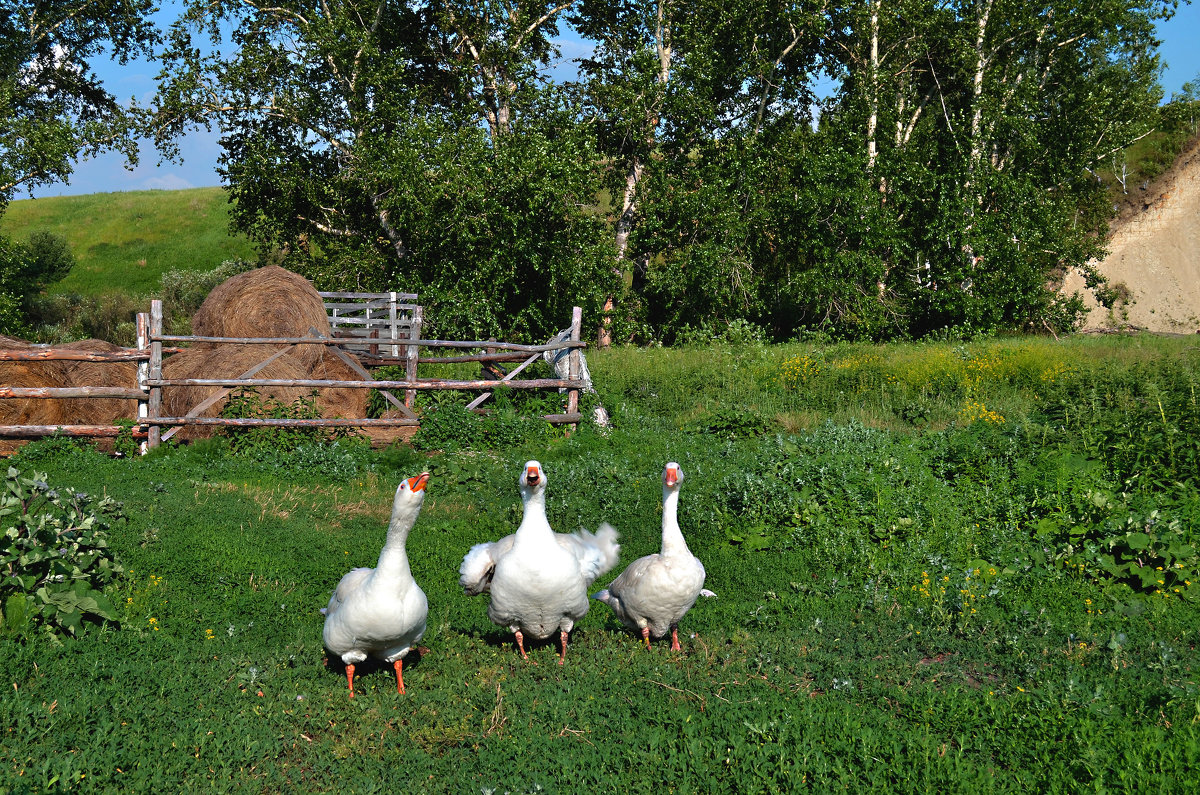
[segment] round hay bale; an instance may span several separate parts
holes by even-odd
[[[364,418],[366,414],[369,390],[355,388],[335,389],[320,389],[317,401],[322,418]],[[308,378],[323,380],[368,380],[333,352],[327,348],[309,371]],[[349,357],[357,363],[357,358],[348,353]]]
[[[183,351],[166,359],[163,364],[164,379],[223,378],[237,378],[271,355],[266,346],[228,344]],[[171,386],[163,388],[162,416],[183,417],[194,407],[226,388],[210,386]],[[272,379],[295,380],[308,378],[307,370],[301,362],[289,355],[284,355],[253,375],[257,379]],[[261,399],[272,398],[289,405],[301,397],[306,397],[311,390],[298,387],[257,387]],[[175,436],[181,439],[207,438],[216,434],[219,426],[184,426]],[[218,417],[228,401],[225,397],[202,411],[197,416]]]
[[[0,399],[0,425],[48,425],[71,424],[62,419],[60,405],[66,401],[28,398],[24,399]],[[61,362],[41,361],[0,362],[0,382],[9,387],[50,387],[62,385]]]
[[[136,419],[137,401],[133,399],[95,398],[70,398],[66,399],[38,399],[0,400],[0,424],[61,426],[74,425],[113,425],[117,419]],[[136,362],[90,362],[63,360],[0,362],[0,382],[10,386],[27,387],[116,386],[133,388],[137,386]],[[94,352],[113,352],[122,348],[106,341],[91,339],[47,347]],[[0,444],[0,454],[10,453],[24,444],[24,440],[6,440]],[[0,342],[2,348],[31,348],[30,344],[11,338],[2,338]],[[103,450],[112,449],[112,439],[99,439],[96,445]]]
[[[113,386],[137,387],[136,365],[130,362],[97,363],[62,360],[0,362],[0,381],[10,386],[29,387]],[[56,425],[107,424],[120,417],[134,419],[136,414],[136,401],[104,398],[72,398],[68,399],[32,399],[0,401],[0,424]],[[112,352],[121,348],[105,341],[92,339],[46,347],[93,352]],[[9,349],[34,347],[19,341],[13,344],[0,345]]]
[[[281,338],[310,336],[310,328],[314,328],[322,335],[331,337],[331,329],[322,299],[312,285],[303,277],[277,266],[267,266],[235,275],[214,288],[193,317],[191,330],[198,336],[245,338]],[[288,354],[301,361],[307,369],[314,366],[321,357],[324,345],[299,345]],[[270,346],[254,345],[264,358],[275,351]]]
[[[58,361],[62,368],[62,386],[105,386],[137,388],[137,366],[135,362],[123,361],[115,362]],[[62,403],[61,412],[70,419],[70,424],[109,425],[120,419],[137,419],[137,401],[133,399],[101,398],[76,398],[50,402]],[[56,347],[89,352],[109,353],[124,349],[120,346],[100,339],[89,339],[70,343]]]

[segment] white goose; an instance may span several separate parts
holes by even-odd
[[[595,535],[583,529],[571,535],[554,533],[547,519],[545,509],[546,474],[537,460],[531,460],[524,465],[518,483],[523,503],[522,520],[516,532],[497,541],[477,544],[467,553],[460,568],[460,583],[468,595],[490,592],[489,620],[513,632],[522,658],[529,659],[524,646],[524,633],[536,639],[546,639],[558,631],[562,648],[558,664],[564,664],[569,632],[589,609],[587,589],[595,579],[612,568],[618,559],[617,531],[603,523]]]
[[[398,693],[405,694],[402,672],[402,659],[425,633],[428,608],[426,596],[412,576],[406,551],[406,540],[421,510],[429,472],[403,481],[396,491],[386,541],[375,568],[355,568],[342,577],[323,612],[326,616],[323,632],[324,646],[345,663],[350,697],[354,696],[354,667],[372,655],[394,665]]]
[[[676,627],[700,595],[716,596],[703,588],[706,574],[703,565],[688,549],[677,520],[679,490],[684,474],[676,462],[666,464],[663,475],[662,551],[636,559],[607,588],[594,594],[593,598],[610,606],[619,620],[630,629],[640,633],[649,650],[651,637],[663,637],[669,632],[672,639],[671,650],[681,650]]]

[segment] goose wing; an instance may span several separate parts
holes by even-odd
[[[516,535],[509,535],[495,542],[486,542],[474,545],[465,556],[459,570],[459,582],[466,594],[471,596],[489,592],[497,562],[511,551]]]
[[[354,593],[360,589],[373,572],[374,568],[366,567],[359,567],[352,570],[342,577],[335,589],[326,608],[321,609],[322,614],[329,615],[335,613],[344,602]]]

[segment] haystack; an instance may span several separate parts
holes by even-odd
[[[366,414],[369,391],[365,389],[346,388],[344,389],[324,389],[320,391],[317,402],[321,412],[321,416],[327,418],[365,418]],[[322,380],[368,380],[329,349],[325,349],[320,358],[309,371],[308,378]],[[350,353],[345,353],[352,361],[359,361]]]
[[[191,330],[198,336],[245,338],[282,338],[310,336],[310,327],[325,336],[331,336],[331,329],[322,299],[313,286],[303,277],[277,266],[267,266],[236,275],[214,288],[193,317]],[[305,368],[312,368],[322,357],[323,345],[301,345],[288,354],[302,362]],[[255,349],[261,353],[260,360],[274,352],[271,346],[255,345]]]
[[[111,362],[60,361],[62,386],[104,386],[137,388],[137,364],[129,361]],[[133,399],[95,398],[77,398],[58,401],[45,401],[62,404],[61,410],[64,416],[70,418],[71,424],[102,425],[112,424],[118,419],[137,419],[137,401]],[[65,344],[57,347],[89,352],[108,353],[124,350],[119,346],[100,339],[90,339]]]
[[[164,359],[163,375],[166,380],[237,378],[269,356],[270,352],[263,345],[236,345],[229,344],[203,348],[193,348]],[[172,386],[163,388],[162,412],[164,416],[185,417],[191,409],[225,388],[210,386]],[[297,380],[308,378],[307,370],[301,362],[289,355],[283,355],[253,375],[257,379]],[[269,397],[288,405],[309,394],[311,390],[298,387],[258,387],[258,394],[264,399]],[[178,432],[177,438],[184,439],[206,438],[216,434],[215,426],[186,426]],[[197,414],[205,418],[218,416],[228,401],[224,398]]]
[[[226,345],[190,349],[168,358],[163,363],[164,378],[169,380],[200,378],[214,379],[239,377],[270,355],[262,345]],[[250,378],[289,380],[311,379],[330,380],[361,380],[361,376],[330,351],[323,355],[311,369],[288,352],[256,373]],[[366,412],[367,389],[321,389],[314,398],[321,417],[363,418]],[[163,388],[163,416],[183,417],[194,407],[225,388],[197,386],[175,386]],[[256,389],[262,398],[270,397],[286,405],[310,396],[313,390],[306,387],[260,387]],[[212,426],[189,426],[177,433],[180,439],[204,438],[214,435],[217,429]],[[223,398],[196,415],[208,417],[218,416],[229,398]]]
[[[72,398],[68,399],[40,399],[0,400],[0,425],[108,425],[119,419],[136,419],[137,402],[131,399],[95,398]],[[93,362],[49,360],[45,361],[0,362],[0,381],[11,387],[117,386],[133,388],[137,386],[136,364],[132,362]],[[122,348],[104,340],[89,339],[53,347],[90,352],[113,352]],[[22,341],[4,337],[0,342],[0,348],[32,347]]]

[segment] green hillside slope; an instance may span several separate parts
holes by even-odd
[[[0,233],[23,241],[34,231],[48,231],[65,237],[77,259],[77,265],[65,279],[50,290],[57,293],[97,294],[115,290],[131,294],[147,294],[158,290],[162,273],[173,269],[210,270],[229,258],[253,258],[253,249],[246,237],[231,235],[228,229],[228,202],[224,189],[215,187],[173,191],[140,191],[31,199],[12,202],[0,220]]]

